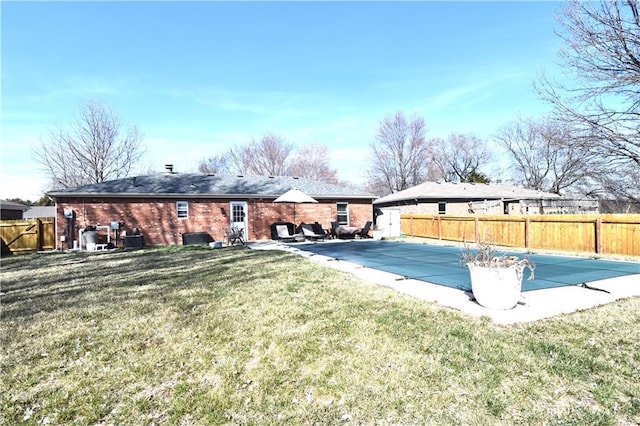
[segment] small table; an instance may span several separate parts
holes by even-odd
[[[352,238],[358,233],[361,232],[361,228],[349,226],[339,226],[336,231],[338,238],[341,236]]]

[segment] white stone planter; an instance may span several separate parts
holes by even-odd
[[[522,283],[522,275],[518,273],[518,266],[502,267],[492,267],[478,266],[468,262],[473,295],[478,303],[486,308],[503,310],[510,309],[516,306],[520,298]]]
[[[381,240],[383,237],[383,232],[380,230],[374,230],[373,233],[373,239],[376,240]]]

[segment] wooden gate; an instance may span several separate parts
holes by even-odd
[[[0,236],[2,240],[2,255],[24,253],[46,250],[51,250],[55,249],[55,218],[40,218],[38,219],[12,220],[6,220],[0,221]]]

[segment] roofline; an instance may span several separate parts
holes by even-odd
[[[30,207],[26,206],[22,207],[11,205],[2,204],[1,206],[2,210],[22,211],[26,211],[30,209]]]
[[[159,198],[178,199],[182,198],[203,199],[260,199],[271,198],[275,199],[282,194],[242,194],[238,193],[228,194],[201,194],[179,193],[89,193],[91,192],[83,193],[51,192],[46,194],[51,197],[58,198],[116,198]],[[377,196],[367,195],[318,195],[308,194],[315,199],[353,199],[374,200]]]
[[[413,204],[417,202],[431,201],[429,202],[446,201],[458,201],[462,202],[475,201],[484,201],[495,200],[508,202],[526,200],[542,200],[563,198],[559,196],[551,196],[547,197],[543,196],[537,197],[526,196],[520,197],[513,197],[507,198],[503,196],[473,197],[454,197],[450,196],[434,197],[409,197],[405,198],[381,201],[375,200],[372,204],[390,204],[402,202],[410,202]]]

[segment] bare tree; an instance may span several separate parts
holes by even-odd
[[[310,144],[297,149],[291,143],[287,143],[283,137],[272,134],[267,134],[260,141],[253,140],[244,145],[238,145],[221,154],[201,159],[198,164],[198,170],[202,173],[212,173],[216,174],[235,173],[250,175],[295,176],[333,184],[338,184],[337,171],[329,166],[329,149],[323,144]]]
[[[228,157],[223,154],[219,155],[216,155],[212,157],[201,159],[198,164],[198,170],[200,173],[219,174],[227,174],[231,172],[228,165]]]
[[[640,201],[638,194],[638,182],[640,182],[640,168],[630,161],[621,163],[607,158],[598,157],[596,161],[592,161],[589,165],[589,172],[584,181],[579,184],[578,188],[580,192],[586,195],[601,199],[614,199],[618,200],[623,204],[627,202],[638,204]]]
[[[640,13],[637,0],[589,2],[571,0],[559,20],[563,30],[557,34],[564,40],[565,46],[560,52],[562,64],[570,74],[569,84],[557,82],[543,76],[536,83],[537,92],[556,107],[557,117],[571,125],[573,129],[572,144],[580,144],[610,160],[611,171],[629,162],[640,169]]]
[[[41,142],[34,152],[35,158],[47,171],[54,187],[66,188],[121,178],[128,176],[132,168],[142,155],[141,135],[135,126],[123,129],[117,115],[106,104],[95,101],[87,101],[80,105],[80,113],[68,128],[58,126],[51,131],[50,140]]]
[[[450,134],[446,140],[438,139],[432,140],[431,145],[433,161],[439,173],[439,177],[447,181],[467,182],[485,179],[487,178],[479,171],[482,165],[486,164],[490,158],[490,154],[484,141],[473,135],[457,134]]]
[[[294,159],[290,164],[288,174],[292,176],[296,176],[306,178],[320,182],[324,182],[334,184],[338,183],[337,173],[336,169],[330,167],[329,162],[329,153],[328,149],[325,145],[317,144],[310,144],[300,148],[296,154]]]
[[[402,111],[398,111],[393,115],[389,115],[380,122],[375,142],[370,144],[371,152],[371,158],[369,162],[368,174],[370,181],[370,188],[383,195],[403,190],[421,183],[426,179],[428,172],[428,167],[431,158],[429,145],[425,138],[425,123],[423,119],[417,116],[409,118]]]
[[[620,200],[625,200],[636,206],[636,210],[640,204],[640,197],[638,193],[638,182],[640,182],[640,168],[636,167],[632,163],[628,163],[616,169],[614,174],[604,174],[605,179],[601,180],[602,186],[602,190],[598,198],[603,198],[602,193],[607,194],[607,198],[612,198]],[[635,211],[640,213],[638,210]]]
[[[507,151],[513,161],[514,167],[514,176],[520,176],[520,182],[529,188],[557,193],[569,188],[577,188],[593,171],[597,164],[597,159],[590,150],[579,144],[571,144],[572,136],[569,127],[565,124],[549,119],[536,120],[520,118],[502,127],[498,132],[496,139]]]
[[[283,137],[272,134],[267,134],[258,141],[255,140],[245,145],[231,148],[227,153],[228,162],[235,171],[242,174],[253,175],[270,175],[275,176],[286,175],[288,170],[294,145],[285,141]]]

